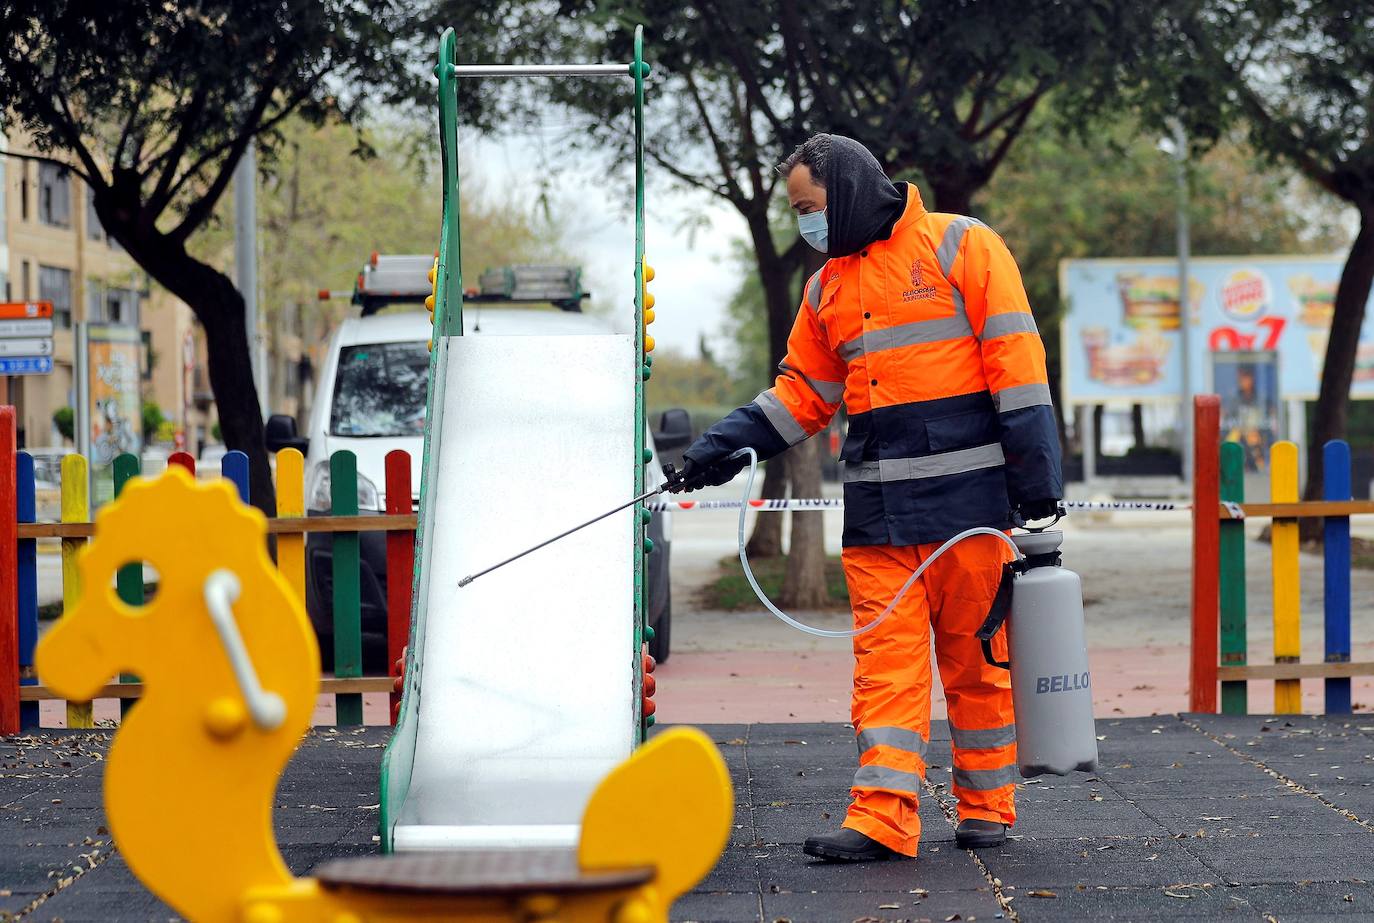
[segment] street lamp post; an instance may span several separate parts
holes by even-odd
[[[1174,156],[1177,172],[1177,246],[1180,337],[1181,383],[1180,395],[1181,405],[1179,414],[1182,455],[1182,472],[1184,484],[1192,482],[1192,458],[1193,436],[1191,425],[1191,409],[1194,389],[1192,379],[1191,358],[1193,354],[1192,335],[1191,301],[1189,287],[1190,233],[1188,212],[1189,200],[1187,169],[1187,141],[1181,122],[1174,120],[1172,125]]]

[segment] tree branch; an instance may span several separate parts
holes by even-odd
[[[147,202],[147,209],[155,216],[160,214],[171,200],[172,186],[179,164],[189,145],[196,121],[203,110],[208,95],[199,84],[193,92],[191,99],[180,120],[180,126],[169,149],[156,160],[149,164],[149,174],[156,170],[158,161],[163,163],[157,183]]]
[[[66,136],[68,146],[75,154],[87,172],[74,171],[89,183],[104,185],[103,176],[97,163],[81,137],[77,122],[70,109],[64,94],[58,92],[55,96],[65,118],[54,120],[59,131]]]
[[[647,146],[645,152],[656,164],[678,180],[689,186],[699,189],[724,199],[742,211],[747,200],[732,195],[728,188],[721,184],[713,184],[704,178],[688,173],[679,167],[663,153]]]
[[[743,198],[743,194],[734,177],[735,170],[723,143],[716,131],[705,103],[690,70],[685,68],[683,78],[712,147],[726,187],[733,197]]]

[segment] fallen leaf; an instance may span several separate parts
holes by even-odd
[[[918,888],[907,891],[912,894],[922,898],[928,897],[929,893],[928,889]]]
[[[1192,899],[1194,895],[1167,890],[1164,893],[1168,896],[1180,899]]]
[[[1057,898],[1057,894],[1056,892],[1044,889],[1037,889],[1026,892],[1028,896],[1040,898]]]
[[[886,904],[878,905],[877,909],[884,910],[893,910],[900,909],[901,904],[890,903]]]

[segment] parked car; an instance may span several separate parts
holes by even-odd
[[[386,509],[384,459],[395,448],[409,452],[412,469],[411,510],[418,507],[429,355],[425,344],[432,331],[428,313],[392,313],[345,320],[335,333],[320,375],[317,401],[304,434],[298,434],[294,418],[274,414],[267,423],[267,444],[270,451],[293,446],[306,454],[306,503],[309,516],[326,514],[330,508],[330,457],[338,450],[348,449],[357,456],[359,512],[366,514]],[[384,531],[360,534],[363,661],[365,673],[386,672],[386,580]],[[465,319],[466,335],[586,335],[612,332],[603,319],[572,312],[487,308],[481,311],[479,332],[475,313]],[[671,514],[659,514],[652,518],[648,532],[655,545],[648,559],[649,604],[647,617],[656,634],[650,652],[661,661],[670,655],[671,593],[668,577],[671,542]],[[306,607],[321,644],[325,669],[333,669],[332,535],[310,534],[306,546]],[[655,460],[648,469],[651,484],[662,482],[662,473]],[[650,432],[647,444],[657,452]]]

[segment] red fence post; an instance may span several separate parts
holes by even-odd
[[[1192,628],[1189,709],[1194,712],[1216,713],[1218,704],[1217,689],[1219,656],[1220,486],[1220,401],[1217,395],[1199,395],[1194,398],[1193,419],[1194,428],[1193,538],[1191,623]]]
[[[16,415],[14,406],[2,406],[0,410],[0,735],[18,734],[21,728],[18,618],[18,539],[17,534]]]
[[[168,459],[167,466],[178,466],[183,468],[189,473],[194,476],[196,472],[196,465],[195,458],[187,452],[179,451],[171,454]]]
[[[399,674],[398,664],[408,640],[412,602],[412,584],[414,564],[414,532],[388,531],[386,540],[387,552],[386,564],[388,627],[388,674],[393,677]],[[411,458],[407,452],[397,449],[385,456],[385,479],[386,513],[394,515],[408,515],[413,510],[412,493]],[[399,693],[392,693],[390,713],[393,721],[400,698]]]

